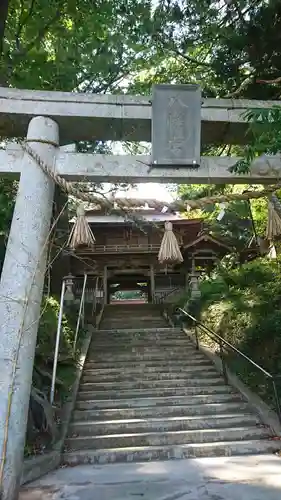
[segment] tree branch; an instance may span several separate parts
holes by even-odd
[[[31,3],[28,12],[25,17],[21,20],[22,15],[21,17],[20,15],[17,31],[15,35],[16,46],[19,51],[20,51],[20,36],[23,28],[27,23],[33,12],[36,0],[31,0]],[[23,0],[21,0],[21,4],[22,10],[23,12]]]
[[[274,79],[270,80],[256,80],[256,83],[261,84],[272,84],[281,83],[281,76]]]
[[[154,34],[154,39],[162,46],[163,50],[167,50],[181,57],[190,63],[196,64],[197,66],[201,66],[205,67],[212,68],[212,67],[211,63],[207,63],[203,61],[199,61],[191,56],[183,53],[178,49],[176,47],[166,46],[169,44],[160,36],[159,32]]]
[[[253,72],[243,80],[239,87],[234,91],[223,97],[226,98],[234,98],[238,97],[241,92],[248,84],[252,83],[254,76],[254,72]]]
[[[204,62],[205,61],[199,61],[191,56],[184,54],[177,49],[175,48],[171,49],[169,49],[173,52],[184,59],[188,62],[195,64],[198,66],[209,67],[207,68],[212,68],[212,64]]]
[[[38,35],[25,47],[17,53],[17,56],[25,56],[36,44],[37,43],[41,41],[45,34],[48,30],[54,23],[56,21],[61,17],[62,11],[58,8],[55,14],[45,26],[39,30]]]

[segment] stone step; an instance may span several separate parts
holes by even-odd
[[[111,362],[114,366],[116,362],[135,362],[136,365],[140,361],[160,361],[164,364],[169,360],[174,362],[175,365],[178,360],[185,360],[186,365],[190,357],[194,353],[190,354],[186,351],[188,350],[183,351],[182,349],[176,352],[169,349],[161,351],[151,349],[147,351],[141,352],[140,350],[135,352],[117,353],[109,352],[111,353],[95,352],[89,353],[87,359],[92,361],[101,362]]]
[[[195,349],[193,346],[186,345],[184,344],[181,346],[169,344],[159,344],[155,343],[150,345],[145,344],[132,344],[128,343],[126,344],[121,344],[114,346],[109,345],[107,346],[103,346],[92,344],[91,345],[88,352],[88,358],[99,356],[127,356],[132,354],[136,356],[150,353],[153,355],[164,354],[162,355],[166,356],[168,352],[171,356],[184,355],[191,357]]]
[[[139,329],[143,329],[155,327],[156,328],[165,328],[168,324],[164,319],[154,318],[146,318],[148,319],[140,318],[139,319],[133,318],[121,318],[119,319],[113,318],[102,321],[101,326],[102,329],[112,329],[110,328],[119,329],[128,329],[135,328],[136,323]]]
[[[105,307],[104,311],[106,316],[115,315],[113,316],[122,314],[127,313],[129,314],[133,312],[137,315],[153,313],[160,314],[161,314],[160,308],[154,305],[150,304],[140,304],[136,305],[132,304],[128,305],[125,307],[121,305],[110,304],[106,306]]]
[[[165,343],[162,345],[170,345],[173,340],[175,340],[172,335],[170,336],[165,335],[164,339],[158,338],[163,334],[155,335],[156,336],[149,335],[151,336],[145,338],[134,336],[121,337],[111,338],[92,337],[91,346],[99,345],[105,347],[110,346],[115,347],[119,345],[134,345],[138,346],[153,345],[161,345],[163,341]],[[183,344],[193,347],[195,350],[195,345],[188,339],[180,336],[179,341],[179,347]]]
[[[168,323],[164,320],[155,319],[151,318],[146,320],[141,319],[135,320],[137,319],[125,318],[118,320],[114,319],[101,322],[101,328],[104,330],[113,328],[114,329],[118,329],[122,330],[135,328],[136,323],[139,330],[144,330],[147,328],[154,328],[158,329],[167,327]]]
[[[133,362],[115,366],[106,364],[104,368],[91,368],[91,366],[97,364],[93,361],[89,361],[85,363],[84,372],[90,375],[96,375],[100,374],[102,376],[109,375],[111,376],[126,375],[130,376],[134,374],[142,377],[148,374],[149,376],[153,373],[167,375],[168,379],[174,373],[184,373],[196,376],[205,370],[216,370],[213,364],[207,359],[184,359],[184,363],[173,364],[170,362],[169,364],[157,362],[157,364],[153,365],[148,364],[145,362],[135,364]],[[89,364],[90,368],[87,368]]]
[[[157,304],[151,304],[145,303],[147,304],[107,304],[104,309],[107,315],[113,313],[117,314],[121,312],[128,312],[130,313],[131,311],[142,313],[145,311],[157,311],[159,315],[159,313],[160,309]]]
[[[104,310],[105,310],[106,316],[108,316],[112,315],[117,316],[121,314],[134,312],[136,315],[149,314],[156,314],[160,315],[161,311],[159,307],[150,307],[147,305],[130,305],[126,307],[124,307],[117,305],[107,305]]]
[[[104,329],[115,329],[117,328],[126,330],[132,327],[135,323],[133,322],[120,322],[120,324],[114,321],[115,322],[109,323],[103,323],[102,325]],[[165,326],[165,324],[158,322],[149,321],[147,322],[138,322],[139,327],[145,330],[147,326],[154,327],[155,329],[159,329]]]
[[[138,419],[116,420],[112,421],[108,420],[100,421],[76,421],[71,424],[69,432],[69,437],[86,436],[96,436],[110,434],[154,432],[213,429],[218,428],[247,427],[260,425],[260,421],[258,417],[250,414],[237,413],[239,414],[228,414],[201,416],[170,417],[162,418]]]
[[[156,460],[181,459],[212,457],[224,457],[255,454],[270,454],[280,450],[280,442],[269,439],[269,440],[232,441],[212,443],[195,443],[172,446],[159,446],[147,447],[94,450],[85,449],[74,452],[64,452],[62,459],[63,463],[72,466],[80,464],[100,464],[128,462],[140,462]]]
[[[125,343],[121,343],[114,345],[110,344],[103,346],[97,343],[92,342],[89,349],[88,353],[88,357],[104,354],[106,356],[110,355],[115,356],[120,356],[131,354],[131,353],[136,355],[141,354],[146,354],[150,353],[155,354],[161,353],[162,354],[171,353],[171,355],[184,353],[187,357],[188,356],[192,357],[192,355],[195,350],[193,346],[188,344],[185,341],[181,344],[173,344],[173,342],[157,342],[157,341],[149,343],[150,342],[145,343],[141,342],[139,343],[129,342]]]
[[[173,395],[168,397],[162,396],[144,397],[126,398],[119,399],[116,397],[113,399],[98,399],[98,396],[93,399],[77,399],[76,404],[76,409],[81,410],[110,409],[119,408],[117,409],[134,408],[148,408],[146,407],[154,408],[157,406],[189,405],[201,405],[213,403],[234,402],[241,402],[242,400],[241,395],[230,393],[223,393],[205,394],[201,393],[196,395]]]
[[[229,386],[223,385],[207,386],[201,387],[203,386],[175,387],[147,388],[137,389],[111,390],[101,390],[103,389],[92,391],[79,391],[77,397],[77,401],[86,400],[95,400],[93,399],[105,400],[113,398],[119,399],[138,398],[144,398],[166,396],[164,397],[177,396],[188,396],[206,394],[204,395],[213,394],[233,394],[233,389]]]
[[[215,386],[214,390],[218,389],[219,391],[221,385],[225,386],[224,380],[215,371],[209,373],[209,378],[190,378],[170,380],[165,379],[163,380],[135,380],[119,382],[121,381],[108,381],[110,382],[101,381],[87,382],[83,380],[78,391],[85,392],[106,391],[119,393],[121,391],[146,389],[151,390],[159,388],[169,389],[173,390],[174,389],[194,387],[198,388],[202,390],[202,387]]]
[[[148,311],[142,310],[139,315],[135,312],[134,311],[134,316],[132,316],[132,311],[130,311],[128,315],[128,313],[121,312],[118,314],[108,314],[103,317],[105,321],[109,319],[118,320],[122,321],[125,318],[123,317],[127,318],[129,317],[132,321],[137,320],[148,320],[153,319],[164,320],[164,317],[156,310],[146,310]]]
[[[129,323],[130,321],[133,328],[139,327],[139,323],[143,321],[143,322],[147,323],[151,320],[160,322],[167,326],[168,326],[167,320],[157,311],[145,311],[138,313],[133,311],[129,311],[131,312],[120,314],[112,314],[108,315],[104,314],[102,324],[105,322],[111,322],[109,321],[116,322],[120,323],[123,319]]]
[[[168,381],[180,383],[179,381],[182,380],[184,385],[186,381],[192,379],[197,384],[201,383],[202,379],[208,377],[214,378],[220,375],[215,369],[213,369],[208,366],[199,371],[180,371],[168,373],[164,371],[160,372],[155,371],[146,373],[141,371],[133,372],[128,371],[125,373],[120,372],[111,374],[97,373],[100,370],[86,370],[82,377],[82,383],[103,383],[107,384],[111,382],[112,384],[133,383],[145,383],[161,382]]]
[[[169,339],[160,339],[155,337],[148,340],[138,339],[130,339],[119,341],[121,340],[116,340],[116,342],[110,341],[110,340],[102,342],[97,339],[91,341],[90,350],[103,349],[106,353],[106,351],[111,349],[115,351],[117,349],[121,349],[140,348],[148,350],[151,348],[176,348],[174,347],[180,348],[196,350],[194,346],[188,339],[173,339],[172,337]]]
[[[84,370],[107,370],[109,374],[109,370],[125,370],[123,371],[134,369],[141,370],[145,371],[149,369],[161,370],[165,369],[168,371],[174,371],[183,370],[187,367],[196,365],[200,366],[204,366],[208,360],[202,355],[195,352],[191,360],[184,357],[175,361],[168,359],[163,362],[163,360],[155,359],[142,360],[134,361],[119,361],[115,360],[107,362],[95,361],[88,359],[84,366]]]
[[[164,327],[157,329],[153,328],[139,329],[141,328],[119,329],[111,329],[107,330],[103,329],[95,330],[93,333],[93,337],[98,336],[96,337],[110,338],[114,337],[118,338],[120,337],[126,338],[130,336],[134,337],[135,335],[140,336],[152,335],[152,336],[156,335],[154,334],[166,336],[164,335],[183,335],[188,338],[186,334],[179,328]]]
[[[212,418],[225,413],[230,413],[234,415],[243,412],[246,414],[250,411],[248,403],[240,401],[236,402],[227,401],[223,403],[185,404],[180,405],[164,406],[159,405],[155,406],[141,407],[115,408],[75,410],[73,414],[73,421],[85,421],[103,420],[142,419],[152,418],[159,415],[163,418],[170,417],[185,417],[194,418],[197,416],[205,418],[208,417]],[[82,401],[80,405],[84,405]]]
[[[89,436],[69,437],[66,441],[66,448],[71,450],[92,449],[123,448],[130,447],[157,446],[178,445],[194,443],[210,443],[222,441],[235,441],[246,440],[265,439],[270,437],[270,432],[267,428],[254,426],[248,427],[236,427],[230,428],[194,430],[175,431],[144,433],[119,434],[98,436]]]
[[[92,337],[91,346],[97,346],[104,347],[111,346],[114,348],[120,345],[127,345],[127,344],[136,346],[155,345],[161,345],[163,341],[165,343],[162,345],[170,345],[176,342],[175,346],[176,345],[182,345],[184,344],[195,348],[194,344],[188,338],[183,336],[178,337],[173,337],[173,335],[165,335],[162,339],[161,336],[163,334],[155,334],[154,336],[150,335],[146,337],[136,336],[116,337],[109,337],[105,338],[96,336]]]
[[[120,333],[127,331],[134,328],[135,324],[136,324],[135,321],[123,321],[125,320],[118,322],[114,321],[110,322],[105,322],[101,324],[102,329],[105,330],[119,330]],[[156,330],[160,330],[164,329],[167,325],[166,323],[161,321],[162,322],[150,320],[148,321],[138,321],[137,323],[139,327],[139,331],[142,330],[144,331],[149,328],[152,328]]]

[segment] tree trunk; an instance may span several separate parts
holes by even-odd
[[[0,84],[1,86],[5,86],[7,85],[5,76],[5,72],[4,53],[3,55],[4,47],[4,37],[7,18],[8,14],[9,4],[9,0],[0,0]]]
[[[0,54],[2,57],[4,42],[4,37],[6,22],[8,14],[9,2],[9,0],[1,0],[0,3]]]

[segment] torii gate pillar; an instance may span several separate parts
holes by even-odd
[[[38,325],[46,264],[46,259],[54,193],[54,183],[28,155],[24,154],[22,162],[22,170],[13,218],[5,258],[0,286],[0,424],[0,500],[17,500],[22,470],[26,428]],[[50,165],[54,164],[55,155],[59,137],[58,126],[52,119],[39,116],[32,119],[29,125],[27,137],[32,148]]]

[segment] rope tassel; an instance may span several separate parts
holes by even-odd
[[[173,231],[173,227],[171,222],[165,222],[165,232],[161,244],[158,256],[158,261],[162,264],[175,263],[179,263],[183,262],[183,258],[181,253],[177,239]]]
[[[87,220],[85,216],[85,211],[83,205],[79,205],[77,209],[77,217],[74,225],[71,231],[68,241],[68,246],[74,250],[81,246],[85,246],[90,247],[94,246],[95,242],[95,238]]]

